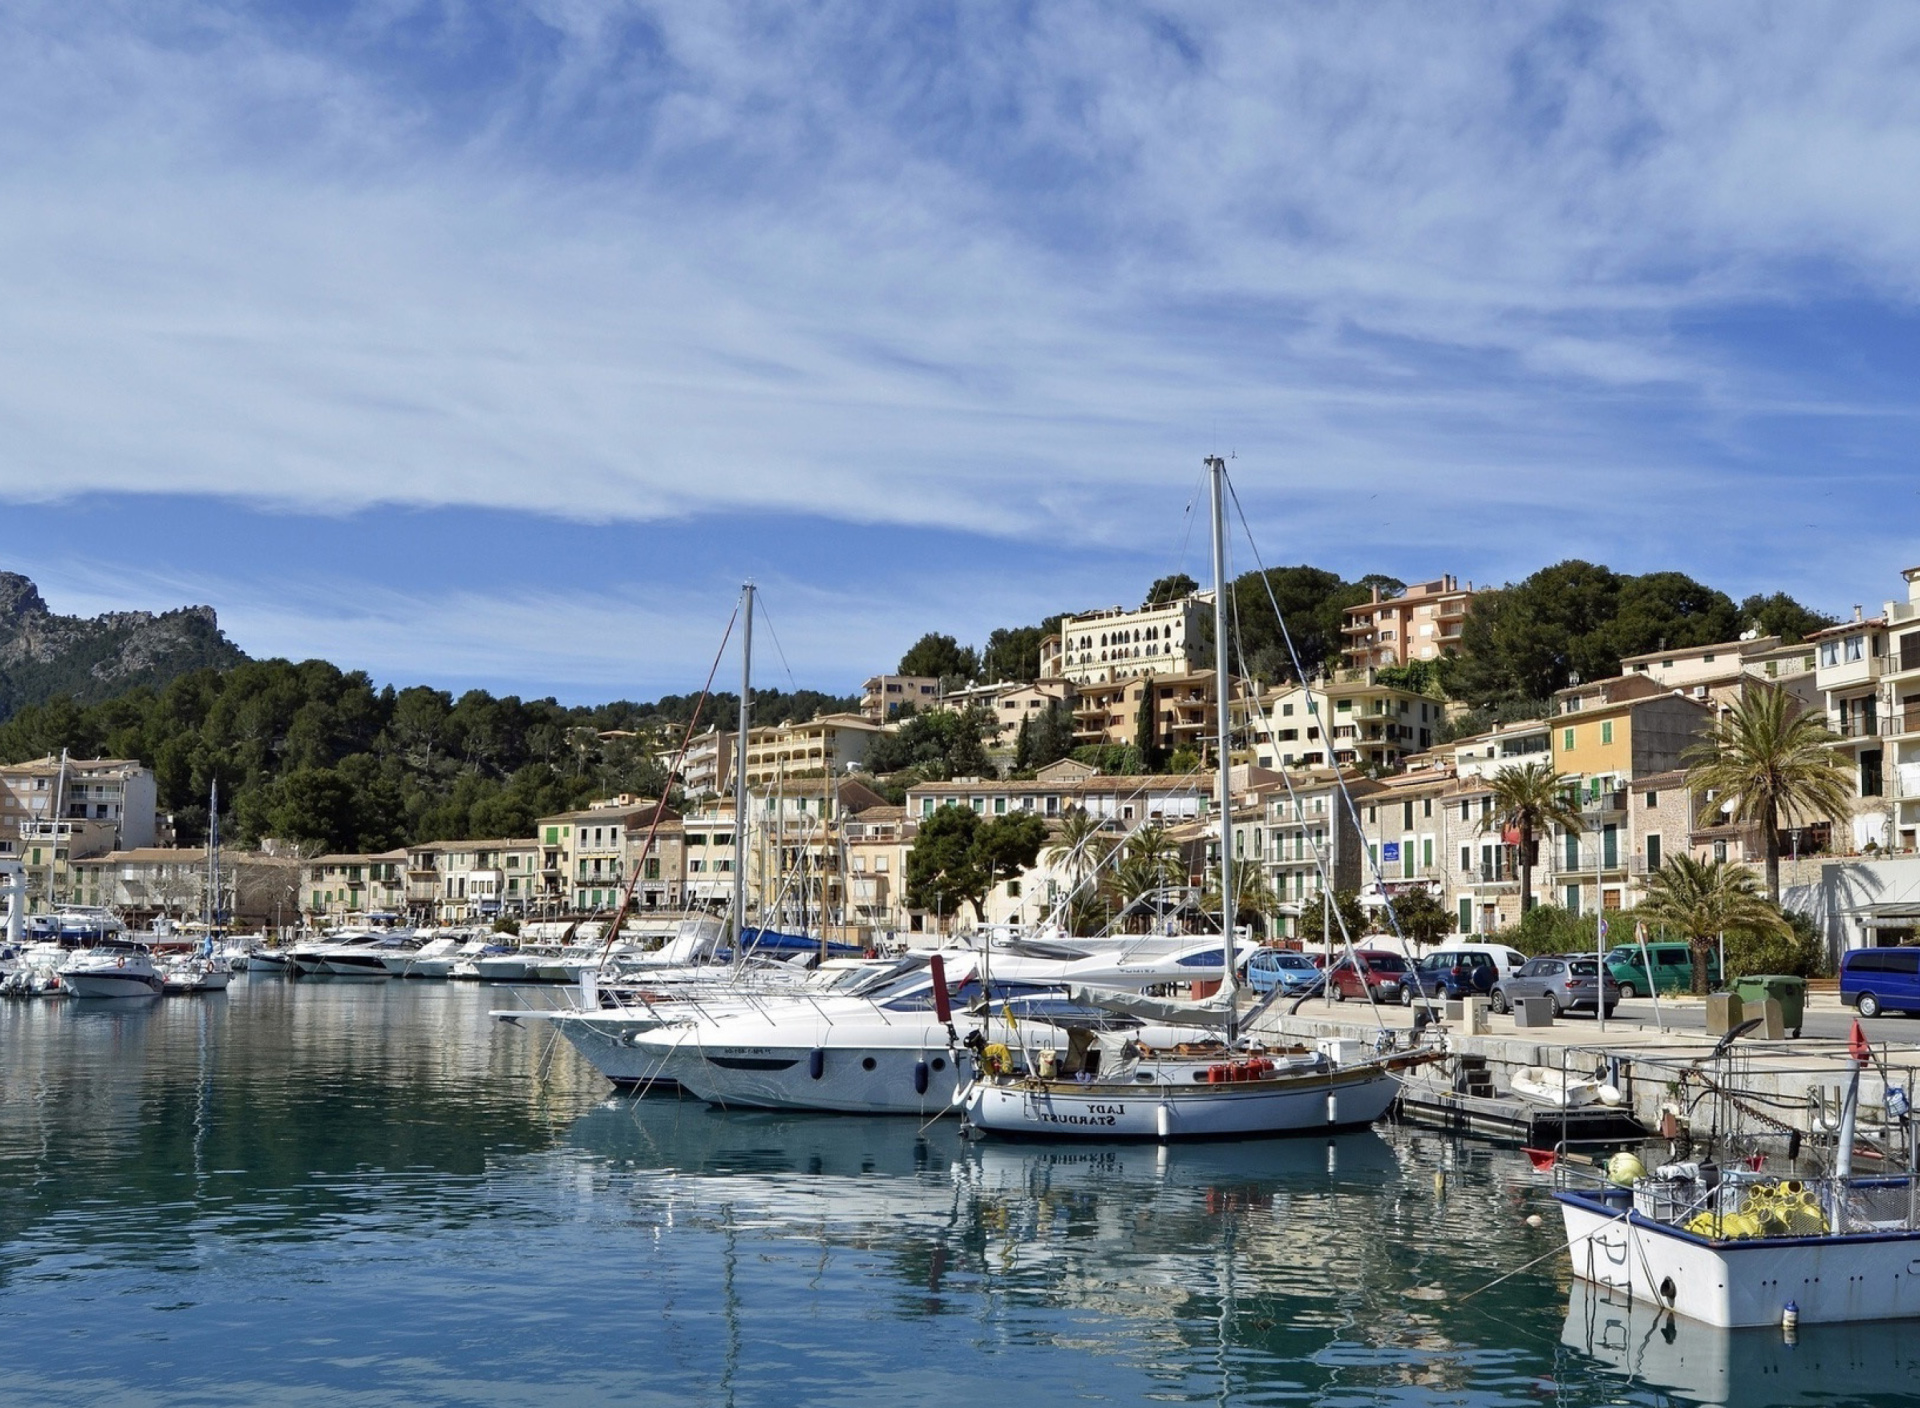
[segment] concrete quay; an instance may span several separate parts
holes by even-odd
[[[1583,1078],[1619,1069],[1623,1109],[1651,1131],[1680,1103],[1682,1120],[1714,1073],[1709,1060],[1719,1038],[1704,1033],[1703,1005],[1697,998],[1661,998],[1664,1032],[1651,1020],[1651,1003],[1642,1002],[1608,1020],[1604,1033],[1591,1017],[1564,1017],[1545,1027],[1518,1027],[1513,1017],[1488,1013],[1485,1035],[1465,1035],[1460,1023],[1442,1024],[1454,1056],[1481,1057],[1503,1096],[1516,1072],[1529,1067],[1568,1071]],[[1724,1072],[1746,1100],[1750,1126],[1770,1121],[1816,1138],[1823,1115],[1831,1116],[1850,1073],[1845,1038],[1810,1035],[1784,1041],[1735,1040]],[[1383,1026],[1410,1040],[1415,1010],[1385,1005],[1376,1012],[1363,1003],[1330,1004],[1315,998],[1294,1015],[1278,1004],[1255,1023],[1254,1035],[1292,1044],[1337,1037],[1372,1044]],[[1863,1024],[1887,1074],[1872,1065],[1861,1076],[1862,1134],[1884,1133],[1887,1081],[1912,1093],[1920,1073],[1920,1045],[1890,1040],[1886,1027],[1906,1024],[1886,1019]],[[1807,1023],[1844,1029],[1851,1014],[1833,994],[1810,994]],[[1449,1061],[1411,1089],[1420,1097],[1449,1095],[1457,1063]],[[1675,1083],[1685,1079],[1685,1104],[1676,1098]],[[1577,1137],[1570,1122],[1566,1137]]]

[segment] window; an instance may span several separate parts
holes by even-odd
[[[996,815],[1005,815],[1008,809],[1008,799],[1005,797],[997,797],[994,801],[994,811]]]
[[[1864,657],[1864,637],[1857,635],[1846,637],[1845,644],[1845,657],[1848,662],[1861,661]]]
[[[1648,871],[1657,871],[1661,865],[1662,840],[1659,834],[1651,834],[1646,837],[1646,862]]]
[[[1836,666],[1839,662],[1839,646],[1837,641],[1828,640],[1821,643],[1820,650],[1820,664],[1827,667]]]
[[[1461,844],[1460,849],[1460,870],[1469,872],[1472,868],[1471,844]]]
[[[1575,730],[1570,727],[1563,730],[1563,750],[1570,751],[1574,749],[1575,745]]]
[[[1471,820],[1471,804],[1469,799],[1462,799],[1460,803],[1460,818],[1463,822]]]
[[[1412,826],[1414,818],[1413,807],[1413,802],[1410,800],[1403,803],[1403,827],[1408,829]]]
[[[1645,804],[1647,808],[1652,809],[1658,805],[1658,792],[1650,789],[1645,795]]]
[[[1294,707],[1292,703],[1284,703],[1281,707],[1281,712],[1283,716],[1290,717],[1294,715]]]
[[[1021,881],[1017,879],[1013,879],[1006,882],[1006,889],[1007,893],[1010,898],[1019,898],[1021,894]]]
[[[1614,741],[1613,726],[1613,721],[1609,720],[1601,722],[1601,736],[1600,740],[1602,744],[1610,744]]]
[[[1423,799],[1422,806],[1422,814],[1423,818],[1431,818],[1433,815],[1433,803],[1431,798]]]

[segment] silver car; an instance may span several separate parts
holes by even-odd
[[[1491,1007],[1502,1014],[1511,1011],[1514,1003],[1523,998],[1547,998],[1554,1016],[1578,1010],[1594,1011],[1598,1007],[1604,990],[1605,1016],[1611,1016],[1620,998],[1620,988],[1610,976],[1600,977],[1598,958],[1562,955],[1533,958],[1515,973],[1496,982],[1491,992]]]

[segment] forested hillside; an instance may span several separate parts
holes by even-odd
[[[0,728],[0,761],[20,761],[70,749],[75,755],[137,758],[155,770],[162,811],[172,814],[183,845],[205,837],[209,783],[220,782],[224,834],[244,845],[269,836],[341,850],[376,850],[436,838],[529,836],[534,818],[621,791],[660,795],[666,762],[694,711],[695,698],[675,695],[654,703],[565,708],[551,699],[527,701],[473,690],[459,697],[426,687],[376,689],[367,675],[317,661],[268,660],[187,674],[158,689],[137,688],[88,706],[64,698],[22,709]],[[755,691],[756,720],[766,723],[849,707],[857,701],[810,692]],[[700,723],[734,718],[738,696],[719,694],[709,700]]]

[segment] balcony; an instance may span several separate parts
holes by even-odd
[[[1624,789],[1616,789],[1596,794],[1583,794],[1580,800],[1580,810],[1583,815],[1596,815],[1627,812],[1628,806],[1628,792]]]
[[[1830,727],[1841,739],[1854,739],[1880,737],[1899,731],[1893,719],[1881,720],[1872,715],[1865,716],[1855,715],[1838,721],[1830,722]],[[1920,710],[1908,711],[1909,717],[1916,721],[1912,726],[1920,726]]]
[[[1518,873],[1513,867],[1505,863],[1470,866],[1466,872],[1467,883],[1479,886],[1505,886],[1518,884]]]
[[[1543,859],[1550,873],[1555,876],[1570,875],[1626,874],[1633,857],[1618,849],[1584,847],[1571,854],[1563,849],[1557,849]]]

